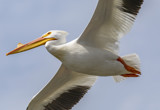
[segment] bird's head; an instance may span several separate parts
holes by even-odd
[[[64,31],[56,30],[52,30],[50,31],[49,31],[43,35],[44,38],[49,39],[53,39],[55,40],[50,40],[45,43],[45,46],[50,45],[57,45],[64,44],[66,41],[66,37],[68,34],[68,32]]]
[[[51,30],[44,34],[40,37],[39,38],[32,41],[26,44],[18,43],[17,48],[16,48],[10,52],[5,55],[8,55],[18,53],[34,48],[42,45],[47,45],[45,46],[50,45],[58,45],[62,44],[66,42],[66,38],[65,37],[69,34],[65,31],[55,30]]]

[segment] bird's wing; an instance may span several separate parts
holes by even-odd
[[[100,48],[107,49],[117,54],[118,52],[118,41],[125,33],[129,31],[141,6],[141,5],[143,2],[143,0],[99,0],[97,7],[93,16],[90,22],[84,32],[79,39],[78,42],[81,43],[88,45],[94,46]]]
[[[57,73],[45,87],[33,98],[28,107],[27,110],[68,110],[72,108],[84,95],[91,86],[93,85],[97,78],[96,76],[85,75],[85,74],[74,72],[69,70],[63,65],[62,65]]]

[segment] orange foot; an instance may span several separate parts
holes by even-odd
[[[139,75],[137,74],[124,74],[120,76],[127,77],[139,77]]]
[[[118,61],[122,63],[127,71],[131,72],[133,74],[124,74],[120,76],[127,77],[140,77],[138,76],[142,73],[141,72],[130,66],[126,64],[124,60],[123,59],[119,57],[117,60]]]

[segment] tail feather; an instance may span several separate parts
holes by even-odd
[[[130,66],[135,68],[136,69],[140,71],[140,60],[137,54],[130,54],[128,55],[122,57],[122,58],[125,62],[126,64]]]
[[[122,81],[126,79],[126,77],[121,76],[117,75],[119,76],[113,76],[114,81],[117,82],[117,83]]]
[[[135,68],[135,69],[140,71],[140,60],[137,54],[131,54],[121,57],[125,62],[126,64],[134,68]],[[115,81],[115,82],[119,82],[127,78],[123,77],[124,76],[113,76],[113,77]],[[128,74],[127,72],[126,74]]]

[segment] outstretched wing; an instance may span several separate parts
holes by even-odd
[[[84,95],[91,86],[93,85],[97,78],[96,76],[85,75],[85,74],[74,72],[69,70],[63,65],[62,65],[57,73],[49,83],[33,98],[28,107],[27,110],[68,110],[72,108]]]
[[[79,39],[78,42],[81,43],[88,45],[94,46],[100,48],[107,49],[117,54],[118,52],[118,41],[125,33],[129,31],[141,6],[141,5],[143,2],[143,0],[99,0],[97,7],[93,16],[91,20],[86,29]]]

